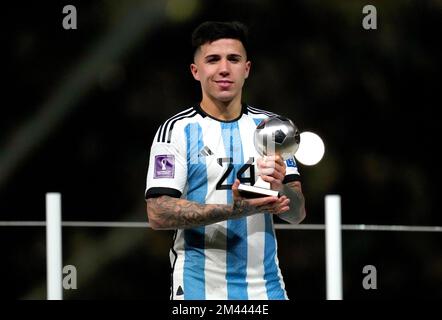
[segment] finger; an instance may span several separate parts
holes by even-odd
[[[253,199],[244,200],[248,202],[248,204],[257,207],[263,207],[269,205],[271,205],[279,200],[278,199],[277,197],[268,196],[270,197],[265,197]]]
[[[277,179],[282,181],[284,179],[285,175],[285,173],[284,172],[280,172],[272,168],[264,168],[266,169],[261,169],[258,171],[258,175],[261,176],[271,176]]]
[[[283,177],[280,175],[278,175],[278,178],[275,178],[275,176],[262,175],[261,178],[265,181],[270,183],[273,184],[280,186],[282,185]]]
[[[281,172],[284,172],[286,170],[286,166],[285,163],[281,162],[283,163],[276,162],[274,163],[275,165],[275,169]]]
[[[260,170],[260,174],[271,175],[275,172],[279,172],[282,176],[285,176],[286,172],[286,167],[284,163],[283,162],[279,163],[278,163],[274,161],[268,161],[264,162],[259,162],[258,165],[258,169]]]
[[[285,212],[289,210],[290,210],[290,201],[291,200],[287,199],[282,202],[275,205],[274,211],[277,213]]]
[[[266,157],[265,160],[268,161],[275,161],[275,160],[277,156],[278,155],[270,155]]]
[[[261,168],[258,173],[260,174],[258,175],[269,175],[267,176],[274,175],[272,174],[276,171],[275,170],[274,168],[269,168],[263,167],[265,168]]]
[[[281,207],[271,207],[264,210],[263,211],[274,214],[280,214],[286,212],[288,212],[290,210],[289,206],[285,206]]]
[[[269,176],[271,176],[277,180],[281,181],[281,184],[284,179],[285,175],[286,174],[276,170]]]
[[[275,162],[282,166],[285,166],[285,162],[281,156],[280,155],[276,155],[275,158]]]
[[[282,207],[289,206],[290,202],[290,199],[283,195],[284,196],[279,197],[274,203],[270,203],[265,206],[266,207],[261,209],[263,209],[274,212],[276,212]]]
[[[272,157],[271,161],[272,161],[277,165],[281,167],[285,168],[285,162],[280,155],[276,155]]]
[[[275,180],[275,178],[271,176],[266,175],[262,175],[261,178],[265,181],[271,183],[273,183]]]
[[[275,204],[277,211],[281,210],[283,208],[290,208],[290,201],[291,200],[287,199],[282,202]]]
[[[232,186],[232,192],[235,198],[239,198],[240,196],[238,189],[238,187],[240,183],[239,179],[236,179]]]
[[[287,199],[281,204],[281,207],[289,207],[290,201],[291,200]]]
[[[287,206],[284,207],[279,209],[277,213],[277,214],[281,214],[289,211],[289,207]]]
[[[282,176],[285,176],[286,172],[286,167],[284,163],[280,163],[276,162],[274,164],[275,171],[279,172]]]
[[[267,161],[271,161],[277,163],[282,166],[283,166],[285,162],[280,155],[271,155],[273,156],[268,156],[265,160]]]
[[[282,206],[283,205],[288,205],[290,203],[290,199],[284,196],[281,196],[278,200],[278,204]]]
[[[275,168],[276,166],[276,162],[273,160],[268,160],[260,162],[261,168]]]

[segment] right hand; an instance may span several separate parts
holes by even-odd
[[[269,196],[260,198],[248,199],[241,196],[238,189],[240,182],[237,178],[232,186],[233,198],[233,208],[235,211],[239,211],[243,212],[248,211],[247,215],[255,213],[264,213],[266,212],[274,214],[280,214],[289,211],[290,207],[289,206],[290,200],[284,195],[278,198],[278,197]]]

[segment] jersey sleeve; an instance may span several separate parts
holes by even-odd
[[[149,163],[146,181],[145,199],[166,195],[171,196],[176,198],[180,198],[184,190],[187,179],[187,163],[186,148],[184,132],[174,131],[170,142],[162,142],[158,141],[159,129],[156,134],[151,147],[149,159]]]
[[[286,175],[283,181],[284,184],[295,181],[300,181],[300,175],[297,166],[294,156],[293,156],[285,160],[286,168]]]

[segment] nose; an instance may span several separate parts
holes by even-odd
[[[227,59],[223,59],[220,61],[219,68],[219,74],[224,77],[228,76],[230,74],[229,65],[229,61],[228,63]]]

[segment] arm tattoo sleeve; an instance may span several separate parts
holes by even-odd
[[[288,222],[295,224],[300,223],[305,217],[305,202],[304,197],[300,188],[296,182],[291,182],[283,185],[283,192],[290,200],[290,210],[287,212],[280,215],[279,216]]]
[[[241,199],[234,201],[233,205],[211,204],[201,204],[183,199],[180,199],[167,196],[159,196],[161,197],[147,199],[147,208],[149,216],[149,221],[160,229],[178,229],[190,228],[214,223],[229,219],[233,219],[255,214],[257,209]]]

